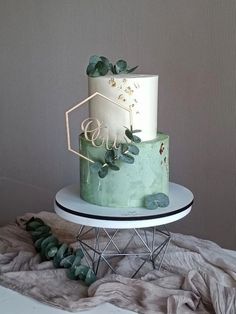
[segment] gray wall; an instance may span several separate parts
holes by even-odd
[[[87,81],[84,73],[89,56],[95,53],[107,56],[114,60],[124,57],[132,65],[140,64],[139,72],[160,74],[159,97],[159,129],[169,134],[171,139],[170,160],[171,180],[189,187],[195,194],[195,203],[191,214],[180,222],[169,225],[171,230],[212,240],[225,247],[236,249],[236,163],[235,48],[235,1],[199,0],[95,0],[0,0],[0,64],[1,68],[0,101],[0,186],[1,208],[0,225],[12,220],[26,211],[53,210],[53,198],[57,190],[64,186],[78,181],[78,158],[66,150],[64,111],[87,96]],[[84,109],[82,116],[87,114]]]

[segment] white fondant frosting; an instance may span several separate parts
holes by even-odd
[[[158,76],[156,75],[122,74],[124,75],[109,75],[97,77],[89,77],[88,79],[89,95],[98,92],[120,104],[132,109],[132,125],[133,129],[138,129],[142,131],[137,134],[141,139],[143,141],[148,141],[154,139],[157,133],[158,92]],[[130,120],[129,113],[112,103],[100,97],[97,97],[90,100],[89,107],[90,117],[98,119],[102,124],[102,128],[100,134],[101,137],[107,137],[107,135],[111,141],[118,137],[118,141],[125,141],[124,137],[125,127],[130,128]]]

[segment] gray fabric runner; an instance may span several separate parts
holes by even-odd
[[[177,313],[181,314],[196,313],[200,314],[207,313],[236,314],[236,252],[223,249],[211,241],[202,240],[195,237],[172,233],[169,247],[165,257],[161,271],[153,270],[147,262],[140,273],[138,279],[132,279],[119,275],[107,273],[103,278],[98,280],[88,288],[80,281],[74,281],[67,278],[65,269],[55,269],[51,261],[41,262],[39,256],[35,250],[29,233],[24,230],[24,221],[36,215],[30,213],[18,218],[16,224],[10,224],[0,228],[0,284],[45,303],[70,311],[85,310],[105,302],[109,302],[117,306],[131,310],[138,313],[165,313],[172,314]],[[68,243],[75,249],[79,245],[76,239],[80,226],[63,220],[53,213],[47,212],[40,212],[37,216],[52,228],[52,231],[60,241]],[[138,260],[134,257],[125,257],[116,264],[119,273],[125,274],[137,266]],[[118,234],[118,241],[124,240],[129,232],[124,230]],[[87,238],[88,243],[94,239]],[[162,240],[159,234],[157,240]]]

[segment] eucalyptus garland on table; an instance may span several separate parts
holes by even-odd
[[[107,57],[94,55],[90,57],[88,66],[87,67],[86,72],[88,76],[93,77],[104,76],[110,71],[114,74],[127,74],[132,72],[138,68],[138,66],[132,67],[134,68],[129,68],[127,62],[124,60],[118,60],[114,65],[106,58]]]
[[[36,249],[39,253],[43,261],[44,260],[52,260],[55,268],[67,268],[67,275],[69,279],[76,280],[80,279],[85,282],[85,284],[89,286],[91,284],[97,279],[92,269],[85,265],[81,264],[81,261],[84,255],[81,249],[74,250],[65,243],[60,243],[56,237],[51,233],[51,228],[43,222],[44,221],[37,217],[33,217],[26,222],[26,230],[30,233]]]
[[[113,147],[112,149],[107,149],[105,153],[104,160],[105,161],[97,161],[91,164],[90,168],[93,173],[98,173],[99,177],[102,178],[106,177],[110,168],[112,170],[115,171],[119,171],[120,169],[118,165],[117,166],[117,161],[119,160],[129,164],[133,164],[135,160],[134,156],[131,155],[138,155],[139,153],[139,148],[133,143],[140,143],[141,139],[136,135],[133,133],[141,132],[141,130],[134,130],[126,128],[125,133],[125,134],[130,141],[130,143],[126,142],[127,143],[119,143],[118,148]]]

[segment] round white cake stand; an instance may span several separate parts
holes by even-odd
[[[168,207],[151,210],[144,208],[118,208],[97,206],[86,202],[80,198],[79,185],[73,185],[63,188],[56,194],[54,202],[54,207],[57,214],[64,219],[81,225],[78,236],[78,240],[83,252],[87,263],[99,278],[99,271],[101,262],[104,262],[111,271],[117,273],[115,268],[111,261],[113,258],[129,256],[139,257],[141,264],[128,276],[134,278],[147,261],[151,262],[154,269],[156,268],[160,269],[169,243],[172,237],[164,225],[178,220],[186,216],[191,210],[193,202],[193,195],[191,191],[184,187],[174,183],[170,183],[169,190],[169,198],[170,202]],[[120,242],[118,236],[123,229],[130,229],[123,240]],[[93,244],[87,242],[86,239],[89,236],[95,239]],[[104,241],[105,236],[105,246],[101,245]],[[136,247],[132,246],[132,243],[136,243]],[[156,227],[163,225],[162,229]],[[157,241],[157,233],[159,237]],[[162,237],[160,242],[160,236]]]
[[[178,184],[170,183],[169,188],[169,198],[170,202],[168,207],[162,208],[158,208],[154,210],[149,210],[145,208],[124,208],[104,207],[92,204],[85,201],[80,198],[80,192],[78,184],[65,187],[56,194],[54,202],[54,206],[56,213],[64,219],[72,222],[88,226],[103,228],[117,228],[121,229],[140,228],[164,225],[181,219],[187,215],[191,210],[193,202],[193,195],[191,191],[184,187]]]

